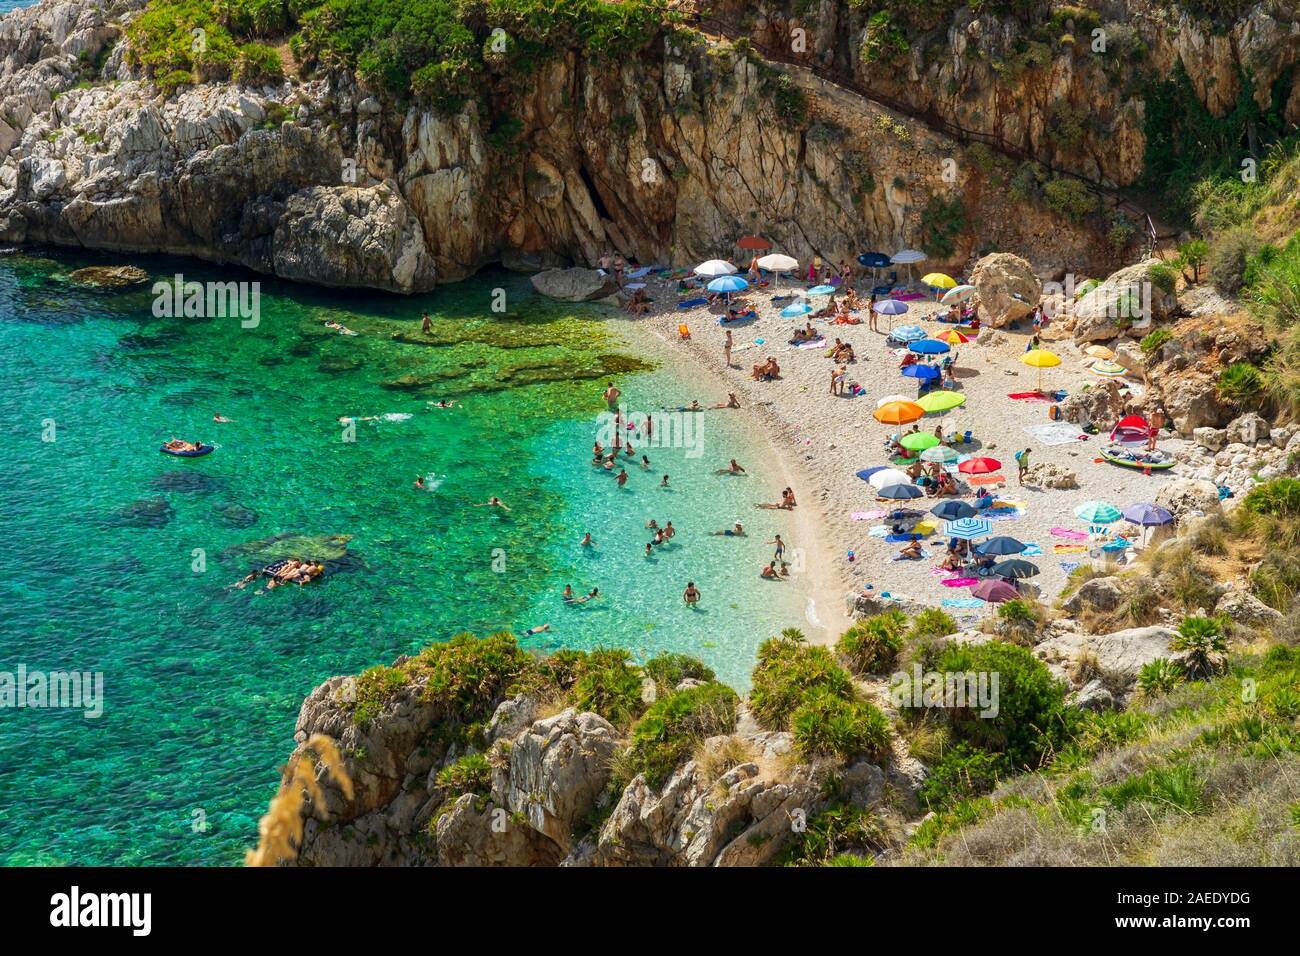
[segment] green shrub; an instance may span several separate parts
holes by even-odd
[[[439,786],[457,795],[472,793],[486,797],[491,793],[492,768],[487,759],[480,753],[471,753],[462,757],[452,764],[439,771],[436,779]]]
[[[580,667],[580,672],[572,688],[571,698],[577,709],[595,712],[617,726],[626,726],[645,709],[642,700],[642,676],[640,670],[632,663],[630,653],[621,649],[597,649],[589,654]]]
[[[1192,616],[1184,619],[1177,628],[1177,636],[1170,641],[1170,649],[1184,654],[1184,666],[1189,676],[1194,679],[1210,677],[1222,669],[1223,659],[1227,649],[1223,621],[1216,617]]]
[[[692,679],[710,683],[716,679],[715,672],[700,660],[689,655],[674,653],[664,653],[656,656],[645,663],[642,668],[645,674],[656,682],[656,686],[661,690],[671,690],[684,680]]]
[[[1117,784],[1101,788],[1100,795],[1115,809],[1122,810],[1136,802],[1156,811],[1175,810],[1188,814],[1194,814],[1206,809],[1207,803],[1204,793],[1204,782],[1190,765],[1181,764],[1170,767],[1153,767],[1138,776],[1131,777]]]
[[[1138,674],[1137,683],[1138,688],[1144,695],[1151,696],[1166,694],[1183,681],[1185,676],[1184,668],[1178,662],[1163,658],[1158,658],[1142,666]]]
[[[1150,268],[1148,274],[1151,281],[1157,288],[1167,295],[1171,295],[1175,293],[1177,287],[1178,275],[1177,270],[1165,264],[1156,264]]]
[[[353,713],[354,722],[361,726],[365,726],[382,712],[384,706],[398,692],[409,684],[410,678],[408,674],[400,669],[380,665],[364,671],[356,677],[355,707]]]
[[[1167,328],[1157,328],[1140,340],[1139,345],[1140,350],[1146,355],[1154,355],[1167,342],[1174,337]]]
[[[729,733],[734,729],[738,699],[733,689],[718,683],[710,683],[660,696],[632,727],[630,749],[619,761],[620,777],[626,785],[636,773],[644,773],[649,785],[658,789],[688,756],[697,744],[707,737]]]
[[[1044,200],[1049,208],[1055,211],[1072,223],[1081,224],[1087,217],[1098,209],[1098,199],[1081,180],[1072,178],[1058,177],[1047,182],[1043,187]]]
[[[1243,406],[1252,406],[1257,404],[1263,390],[1263,381],[1258,368],[1247,362],[1237,362],[1222,369],[1219,375],[1217,387],[1220,397]]]
[[[907,618],[898,610],[892,611],[856,622],[842,635],[835,647],[855,675],[879,673],[892,666],[903,642],[903,634],[907,626]]]
[[[1300,233],[1296,233],[1287,244],[1266,262],[1254,263],[1249,266],[1245,278],[1248,285],[1247,297],[1260,313],[1279,328],[1289,328],[1300,325]]]
[[[939,608],[925,608],[914,618],[906,636],[910,639],[915,640],[933,637],[941,637],[954,633],[958,630],[958,625],[953,617]]]
[[[937,763],[930,767],[919,795],[928,809],[937,810],[992,791],[1004,777],[1010,773],[1005,757],[961,743],[948,748]]]
[[[752,687],[749,697],[750,707],[757,721],[768,730],[786,731],[793,714],[812,692],[823,692],[848,700],[854,696],[853,686],[848,673],[837,664],[827,648],[808,646],[784,636],[770,639],[760,646],[757,665],[752,673]]]
[[[863,61],[887,63],[896,62],[907,56],[910,50],[910,45],[905,35],[893,21],[889,10],[880,10],[870,17],[861,43],[860,56]]]
[[[279,54],[272,48],[259,43],[248,43],[239,47],[233,73],[236,80],[245,85],[258,86],[276,83],[283,79],[283,69]]]
[[[813,815],[802,832],[797,832],[778,858],[778,862],[787,866],[843,865],[848,866],[869,865],[869,859],[854,854],[877,852],[885,847],[887,839],[884,829],[877,815],[849,804],[839,804]]]
[[[871,703],[855,699],[846,699],[829,691],[817,690],[807,695],[791,716],[790,727],[800,754],[808,760],[821,756],[832,757],[843,762],[862,756],[878,760],[887,755],[889,744],[889,721],[881,711]]]
[[[955,238],[959,236],[967,226],[967,214],[962,196],[957,194],[948,199],[935,195],[931,195],[921,213],[920,226],[923,250],[940,259],[951,259],[956,253]]]
[[[1229,230],[1214,238],[1209,250],[1207,265],[1207,277],[1220,291],[1230,294],[1238,292],[1243,286],[1248,262],[1260,249],[1261,243],[1252,230],[1243,227]]]

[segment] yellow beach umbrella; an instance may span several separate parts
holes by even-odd
[[[962,405],[966,402],[966,396],[962,393],[951,391],[932,391],[918,399],[916,404],[928,412],[940,412],[949,410]]]
[[[1049,351],[1042,349],[1033,349],[1024,353],[1020,359],[1022,363],[1038,369],[1037,390],[1041,393],[1042,369],[1061,365],[1060,357]]]
[[[1098,359],[1107,360],[1113,360],[1116,354],[1110,349],[1101,345],[1092,345],[1085,349],[1085,354]]]
[[[911,423],[923,417],[926,411],[915,402],[904,401],[902,402],[891,402],[881,406],[873,413],[873,417],[880,423],[898,425]]]
[[[958,284],[953,278],[945,274],[936,272],[927,274],[920,280],[925,284],[937,288],[949,289],[954,287]]]
[[[970,341],[970,337],[955,329],[934,337],[938,340],[946,343],[952,345],[966,344]]]

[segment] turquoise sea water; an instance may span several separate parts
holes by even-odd
[[[235,319],[154,318],[151,291],[93,292],[69,283],[67,273],[92,259],[0,258],[0,669],[102,671],[106,712],[96,721],[69,710],[0,710],[0,864],[238,863],[275,784],[303,695],[327,676],[359,671],[460,631],[481,633],[551,623],[552,631],[524,641],[537,649],[622,645],[645,657],[663,649],[696,653],[742,688],[761,640],[802,620],[800,584],[761,582],[756,573],[789,516],[752,508],[780,492],[725,411],[701,414],[701,458],[682,448],[649,448],[653,471],[632,467],[626,490],[588,463],[607,374],[587,380],[620,352],[617,325],[540,300],[523,277],[496,272],[419,299],[323,290],[262,281],[260,326],[244,330]],[[310,543],[336,551],[323,582],[259,593],[225,587],[274,555],[306,546],[281,536],[351,536]],[[666,369],[617,375],[630,408],[653,410],[697,398]],[[140,262],[158,277],[182,270],[188,279],[257,279],[181,261]],[[163,456],[157,446],[173,435],[216,442],[217,452],[193,461]],[[681,529],[673,545],[644,558],[650,516]],[[427,308],[442,348],[394,342],[392,332],[416,333]],[[565,582],[581,593],[599,586],[602,599],[574,609],[558,602]],[[690,578],[705,592],[701,610],[686,610],[679,595]],[[738,519],[753,532],[746,541],[705,535]],[[749,478],[713,475],[733,455],[751,469]],[[339,416],[406,416],[359,423],[347,442]],[[514,509],[508,513],[473,506],[496,494]],[[495,316],[490,307],[495,289],[504,289],[509,313]],[[361,334],[343,337],[323,327],[332,318]],[[416,473],[433,475],[434,491],[412,489]],[[427,403],[457,397],[463,407],[443,411]],[[578,547],[582,532],[593,532],[598,548]],[[213,424],[217,411],[235,423]]]

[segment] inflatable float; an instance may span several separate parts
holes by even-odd
[[[1173,467],[1177,462],[1171,456],[1161,451],[1149,452],[1142,450],[1130,449],[1113,446],[1109,446],[1100,450],[1099,455],[1108,462],[1126,467],[1144,470],[1165,470]]]
[[[167,454],[179,457],[200,457],[208,454],[215,450],[215,446],[208,444],[201,444],[194,449],[190,450],[176,450],[170,449],[165,446],[160,446],[160,451]]]

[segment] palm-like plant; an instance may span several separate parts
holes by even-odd
[[[1223,659],[1227,649],[1223,620],[1217,617],[1192,616],[1184,619],[1178,626],[1178,634],[1170,643],[1171,649],[1184,654],[1183,665],[1189,676],[1195,679],[1208,678],[1222,670]]]
[[[1185,674],[1184,668],[1179,662],[1165,658],[1159,658],[1144,664],[1138,675],[1137,684],[1140,691],[1149,697],[1167,693],[1184,680]]]

